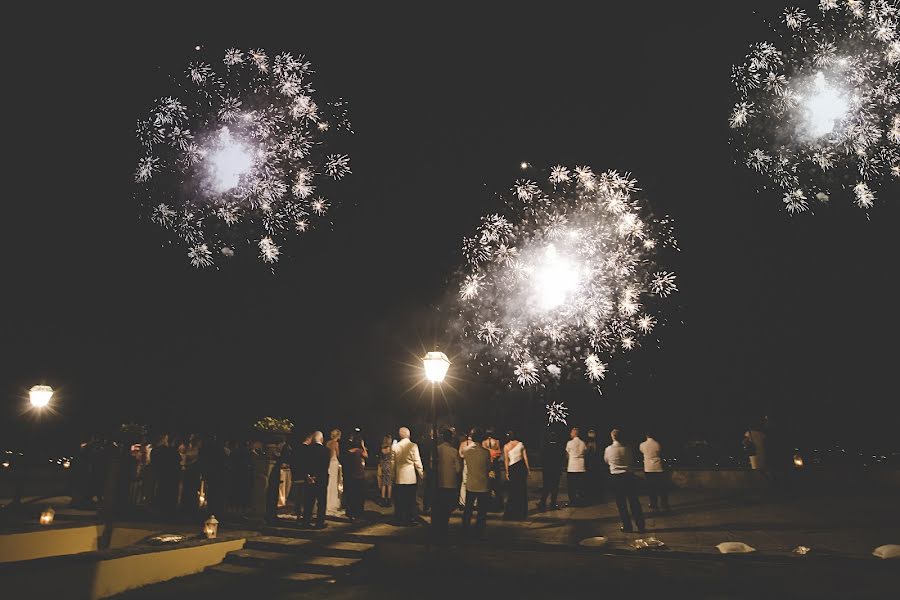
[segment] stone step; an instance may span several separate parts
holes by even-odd
[[[313,556],[308,558],[300,559],[295,566],[298,570],[304,572],[334,574],[348,571],[362,562],[362,558],[355,558],[324,556]]]
[[[332,580],[332,574],[324,573],[296,572],[291,572],[283,575],[281,579],[288,581],[300,583],[310,583],[320,581]]]
[[[298,554],[312,554],[324,556],[351,557],[359,557],[367,555],[376,549],[374,544],[346,541],[309,540],[311,539],[279,536],[268,536],[264,535],[248,539],[244,549],[249,549]]]
[[[212,572],[233,575],[257,575],[262,572],[262,568],[237,564],[222,563],[208,567],[204,572]]]
[[[251,548],[244,548],[244,549],[233,551],[228,553],[225,558],[225,563],[262,567],[285,563],[296,559],[295,555],[291,553],[270,551]]]

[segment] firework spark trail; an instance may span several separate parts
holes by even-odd
[[[865,210],[875,205],[877,183],[890,178],[900,178],[900,66],[900,11],[896,0],[821,0],[815,16],[795,7],[786,9],[776,29],[781,38],[777,44],[763,42],[753,45],[743,64],[733,68],[732,78],[738,97],[729,119],[733,144],[745,166],[767,177],[782,190],[784,208],[791,214],[809,211],[811,198],[826,202],[835,190],[851,193],[857,205]]]
[[[459,275],[456,326],[473,369],[525,387],[552,383],[579,373],[599,389],[615,356],[639,346],[660,322],[654,313],[677,288],[675,274],[656,267],[658,253],[664,248],[678,251],[669,219],[653,220],[637,198],[637,181],[613,171],[597,174],[589,167],[570,168],[557,165],[542,183],[520,178],[504,198],[505,211],[484,216],[475,234],[463,241],[464,266]]]
[[[324,140],[331,130],[352,133],[345,102],[322,103],[311,86],[311,64],[304,59],[285,52],[271,58],[263,49],[229,49],[214,59],[194,61],[174,82],[177,92],[156,99],[149,113],[137,123],[137,135],[142,154],[135,169],[136,198],[149,213],[150,220],[184,242],[190,263],[199,269],[234,256],[241,244],[268,266],[278,262],[288,235],[305,232],[324,219],[332,204],[320,191],[351,173],[349,155],[324,153]]]

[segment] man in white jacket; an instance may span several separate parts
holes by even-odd
[[[416,493],[418,480],[424,478],[423,466],[417,444],[410,440],[410,430],[402,426],[399,430],[400,439],[392,448],[392,452],[395,472],[394,477],[395,515],[398,524],[408,525],[417,523],[415,512]]]

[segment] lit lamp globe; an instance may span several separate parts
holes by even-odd
[[[427,353],[423,360],[426,378],[433,383],[439,383],[443,381],[451,363],[444,352],[433,351]]]
[[[52,387],[45,385],[34,385],[29,391],[29,396],[32,407],[40,409],[46,407],[49,403],[54,393]]]

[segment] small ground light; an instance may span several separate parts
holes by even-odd
[[[48,506],[45,510],[41,512],[40,516],[39,521],[41,525],[49,525],[53,523],[55,515],[55,510],[51,507]]]
[[[524,161],[523,160],[520,164],[520,168],[523,170],[529,169],[530,165],[528,162]]]
[[[208,539],[215,539],[217,536],[217,531],[219,522],[214,515],[211,515],[210,518],[205,521],[204,526],[204,533]]]
[[[799,454],[795,454],[793,457],[793,463],[794,467],[798,468],[798,469],[803,467],[804,466],[804,462],[802,456]]]

